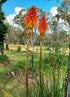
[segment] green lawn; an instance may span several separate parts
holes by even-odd
[[[23,87],[23,83],[25,87],[25,79],[23,76],[23,79],[19,73],[15,78],[14,76],[14,78],[10,76],[9,77],[5,75],[5,72],[10,70],[11,68],[11,66],[4,66],[4,63],[1,64],[0,62],[0,97],[3,97],[2,90],[2,89],[6,89],[7,91],[10,90],[14,91],[15,87],[19,88],[20,89],[24,88]],[[13,63],[18,63],[16,62],[23,61],[23,63],[26,59],[26,52],[22,52],[21,50],[21,52],[13,51],[4,51],[4,54],[8,56],[10,63],[12,63],[11,65],[15,65]],[[34,58],[35,62],[37,60],[39,60],[39,54],[38,53],[34,53]],[[29,59],[31,59],[32,55],[31,51],[29,54],[30,55]]]
[[[3,94],[2,89],[4,89],[9,93],[9,92],[14,93],[15,93],[16,89],[16,88],[20,90],[21,91],[22,91],[24,87],[25,90],[25,75],[24,77],[21,71],[23,71],[25,74],[25,67],[26,56],[26,52],[20,51],[22,52],[12,51],[6,51],[5,49],[4,54],[8,56],[10,64],[11,65],[5,66],[4,67],[4,63],[0,63],[0,97],[3,97]],[[51,76],[50,76],[52,72],[52,67],[50,65],[50,58],[47,52],[46,52],[42,54],[42,72],[46,78],[52,79],[51,78]],[[60,56],[62,57],[59,56],[60,62],[61,60],[60,69],[60,74],[62,71],[62,74],[64,78],[66,77],[66,73],[68,64],[68,56],[64,55]],[[34,55],[34,68],[35,72],[34,70],[35,74],[34,72],[35,76],[37,74],[39,74],[39,52],[36,53],[36,51],[33,55]],[[10,76],[8,76],[4,73],[7,71],[14,70],[12,69],[17,70],[19,70],[18,74],[14,77]],[[32,58],[32,52],[29,52],[29,77],[32,72],[31,69],[32,71],[32,60],[31,60]],[[56,61],[57,59],[58,58],[54,56],[54,62],[57,64],[55,64],[57,68],[56,69],[60,66],[57,65],[59,65],[58,61]],[[9,94],[10,96],[11,97],[17,97],[15,96],[11,96],[13,95]],[[19,69],[16,68],[21,68],[21,70]],[[21,66],[21,67],[18,66],[22,65]],[[29,80],[31,80],[30,77]],[[20,97],[20,96],[16,96],[18,97]],[[23,64],[24,66],[22,66]],[[18,95],[17,93],[16,95]],[[21,97],[23,97],[22,95]]]

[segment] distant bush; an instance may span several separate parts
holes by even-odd
[[[55,67],[56,68],[60,66],[67,66],[68,64],[68,56],[59,54],[57,55],[53,54],[53,58],[55,65],[54,63]],[[42,69],[44,70],[49,69],[51,65],[50,66],[50,62],[51,56],[47,56],[47,57],[42,58]]]
[[[48,50],[50,50],[49,46],[47,49]]]
[[[6,55],[2,55],[1,57],[0,55],[0,63],[3,63],[8,60],[8,57]]]
[[[17,52],[21,51],[21,47],[19,46],[18,45]]]
[[[18,71],[26,69],[25,68],[25,62],[19,61],[18,63],[14,63],[11,68],[12,71]]]
[[[39,59],[34,59],[33,62],[33,69],[34,71],[39,70]],[[30,59],[29,62],[29,71],[32,71],[32,59]]]

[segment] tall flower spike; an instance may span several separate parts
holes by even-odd
[[[47,24],[45,15],[43,15],[41,20],[40,21],[38,26],[38,30],[40,34],[40,41],[43,41],[43,34],[46,32],[47,28]]]
[[[37,22],[37,16],[36,7],[34,6],[32,6],[26,15],[25,19],[24,20],[25,26],[26,24],[27,31],[26,35],[27,39],[27,47],[26,60],[26,97],[30,97],[28,95],[28,66],[29,52],[29,38],[32,34],[32,29],[36,26]]]
[[[53,65],[54,65],[53,57],[51,55],[51,59],[50,64]]]
[[[33,6],[29,9],[31,10],[27,12],[29,13],[27,13],[25,18],[24,21],[25,24],[27,29],[27,33],[26,36],[28,37],[32,35],[32,29],[36,26],[37,22],[37,13],[36,8],[37,7]]]
[[[42,97],[42,89],[41,76],[41,70],[42,58],[42,47],[43,35],[46,31],[47,30],[47,26],[46,19],[45,15],[43,15],[41,20],[40,21],[38,26],[38,30],[40,34],[40,58],[39,71],[40,84],[40,88],[41,96]]]

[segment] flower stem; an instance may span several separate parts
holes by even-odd
[[[53,64],[52,70],[53,69],[52,73],[53,81],[53,97],[55,97],[55,69]]]
[[[41,79],[41,69],[42,57],[42,40],[40,43],[40,61],[39,68],[39,72],[40,84],[40,90],[42,94],[42,89],[41,84],[42,86]],[[41,94],[41,96],[42,96],[42,95]]]
[[[26,60],[26,97],[28,97],[28,63],[29,51],[29,37],[27,40],[27,47]]]

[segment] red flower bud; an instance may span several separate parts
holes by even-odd
[[[53,57],[51,55],[51,59],[50,64],[53,65],[54,65]]]

